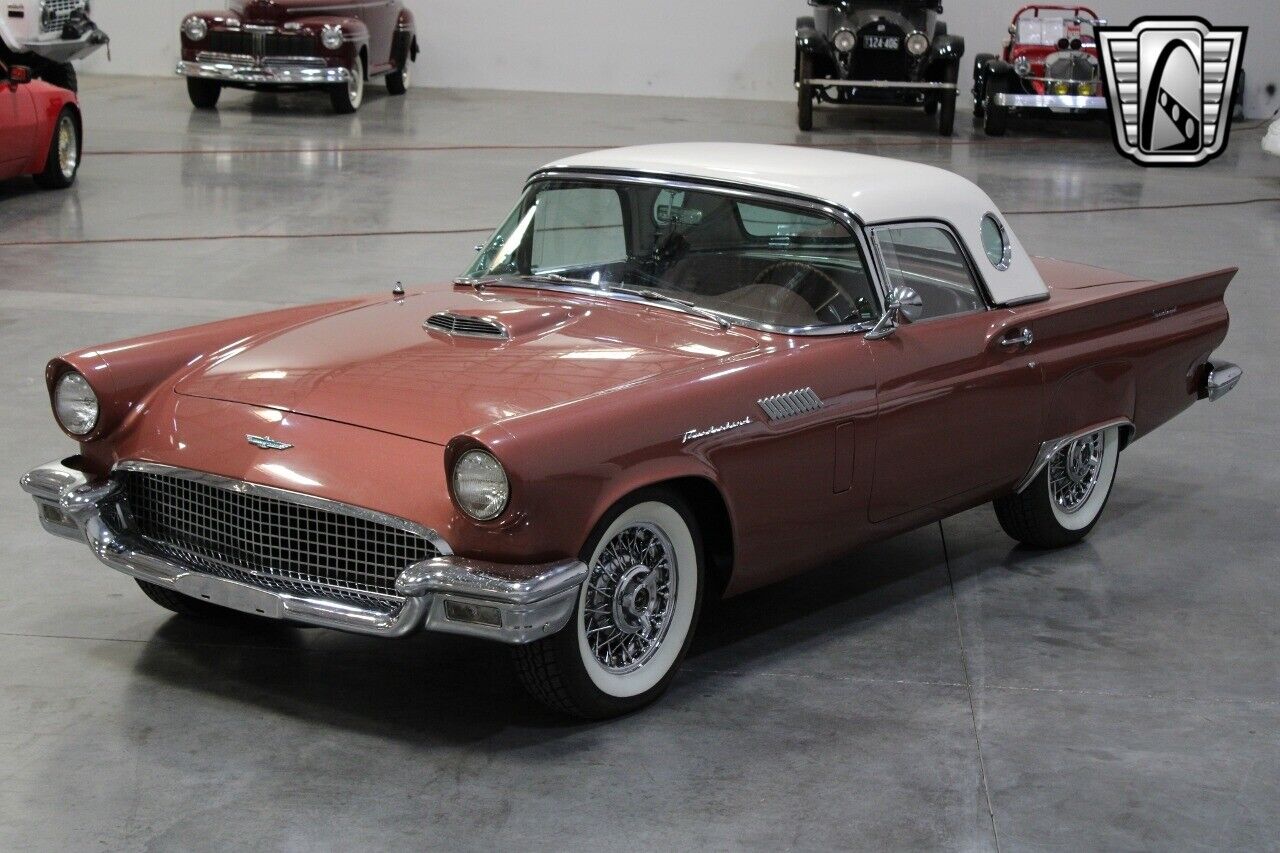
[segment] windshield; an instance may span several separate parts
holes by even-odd
[[[536,282],[627,292],[653,299],[677,299],[737,321],[783,329],[850,325],[875,320],[876,303],[859,241],[841,222],[805,207],[741,197],[711,189],[679,189],[648,184],[560,179],[534,183],[465,275],[469,280],[530,278]]]

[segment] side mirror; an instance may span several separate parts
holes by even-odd
[[[901,325],[917,321],[923,314],[923,300],[915,290],[909,287],[900,285],[895,287],[891,293],[885,311],[872,329],[866,333],[866,340],[878,340],[888,337]]]
[[[13,85],[17,85],[29,83],[32,78],[32,73],[30,68],[26,66],[16,66],[10,67],[8,81]]]

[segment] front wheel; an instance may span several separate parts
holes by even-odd
[[[1004,90],[1003,82],[1000,78],[992,76],[986,79],[985,88],[985,103],[983,113],[983,130],[989,136],[997,137],[1006,135],[1009,108],[996,102],[996,96]]]
[[[953,136],[957,95],[957,89],[946,90],[940,95],[939,124],[939,132],[941,136],[949,137]],[[959,61],[957,60],[948,64],[944,73],[942,82],[954,85],[958,82],[959,70]]]
[[[46,156],[45,170],[33,177],[38,186],[47,189],[66,189],[74,183],[78,172],[82,147],[79,120],[72,107],[68,106],[63,108],[58,117]]]
[[[1119,427],[1113,426],[1073,440],[1052,456],[1045,467],[1024,491],[995,499],[994,506],[1000,524],[1008,535],[1026,545],[1038,548],[1058,548],[1076,543],[1084,539],[1098,521],[1110,495],[1116,472],[1120,447]]]
[[[362,59],[357,55],[350,69],[350,78],[347,82],[334,85],[330,90],[331,105],[335,113],[342,114],[351,114],[356,112],[360,107],[363,101],[365,87],[364,64]]]
[[[693,515],[679,496],[660,488],[639,492],[619,505],[594,530],[581,558],[590,567],[570,622],[559,633],[514,650],[516,668],[527,691],[550,708],[578,717],[601,719],[625,714],[653,702],[668,688],[690,644],[701,606],[704,580],[701,540]]]
[[[813,78],[813,60],[808,54],[801,53],[797,62],[798,108],[797,122],[799,130],[807,132],[812,130],[815,94],[814,87],[803,81]]]
[[[187,77],[187,86],[189,98],[194,107],[198,109],[214,109],[219,101],[223,85],[217,81],[200,78]]]

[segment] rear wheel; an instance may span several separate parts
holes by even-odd
[[[1008,119],[1008,108],[996,102],[996,96],[1004,91],[1005,87],[1004,81],[996,75],[987,78],[985,85],[985,104],[983,118],[983,127],[986,134],[995,137],[1002,136],[1006,134]]]
[[[527,691],[550,708],[579,717],[601,719],[627,713],[653,702],[667,689],[689,647],[700,610],[704,583],[700,534],[692,515],[680,497],[664,489],[647,489],[619,504],[596,528],[581,556],[590,569],[569,623],[557,634],[513,650],[517,670]]]
[[[993,504],[1000,524],[1008,535],[1026,545],[1039,548],[1055,548],[1070,545],[1083,540],[1098,521],[1110,495],[1116,472],[1120,447],[1119,427],[1109,427],[1074,440],[1057,452],[1032,482],[1021,492],[998,498]]]
[[[361,57],[357,55],[350,70],[350,79],[345,83],[336,84],[330,88],[330,97],[333,110],[339,114],[351,114],[356,112],[360,107],[363,101],[365,87],[364,64]]]
[[[199,78],[187,77],[187,90],[192,104],[198,109],[214,109],[219,101],[222,88],[222,84],[216,81]]]
[[[798,126],[801,131],[811,131],[813,127],[813,116],[815,92],[813,87],[804,81],[813,78],[813,60],[808,54],[801,52],[797,60],[798,76]]]
[[[46,157],[45,169],[40,174],[33,176],[38,186],[48,189],[64,189],[70,187],[74,182],[78,173],[82,146],[80,136],[80,126],[77,115],[71,106],[63,108],[54,127],[54,131]]]

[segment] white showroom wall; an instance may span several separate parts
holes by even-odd
[[[417,16],[422,48],[416,80],[421,86],[787,100],[795,96],[791,85],[794,19],[809,12],[804,0],[638,0],[542,0],[538,2],[476,2],[472,0],[406,0]],[[1094,5],[1100,14],[1119,24],[1145,14],[1207,15],[1214,24],[1251,26],[1245,64],[1248,77],[1247,105],[1251,116],[1269,115],[1280,106],[1280,95],[1266,95],[1269,83],[1280,87],[1280,8],[1275,0],[1159,0],[1107,0]],[[94,16],[113,39],[111,64],[102,52],[85,63],[88,72],[146,75],[170,74],[177,59],[177,28],[184,14],[196,8],[222,5],[194,0],[94,0]],[[944,12],[951,32],[966,36],[966,82],[973,54],[994,51],[1019,0],[991,2],[952,0]]]

